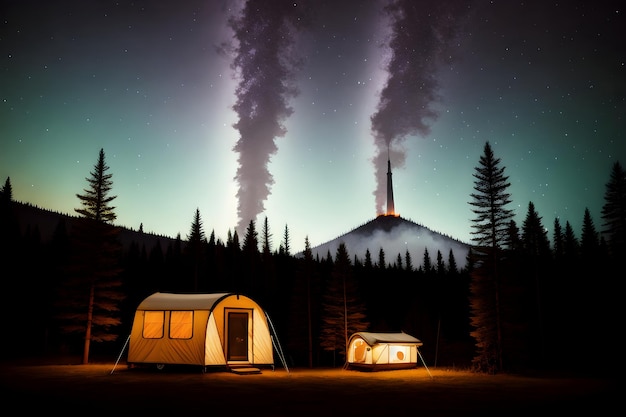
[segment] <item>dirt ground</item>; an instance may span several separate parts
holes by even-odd
[[[623,407],[617,407],[617,385],[614,379],[582,377],[551,377],[504,375],[482,375],[459,370],[417,368],[406,370],[367,372],[339,369],[262,369],[260,374],[240,375],[226,371],[202,373],[199,369],[154,370],[130,369],[124,364],[56,365],[0,364],[3,407],[21,415],[39,411],[54,411],[66,416],[81,415],[181,415],[196,411],[208,416],[215,412],[229,416],[295,416],[300,414],[318,416],[382,416],[408,413],[425,416],[496,416],[527,415],[534,412],[589,413],[595,416],[613,414]]]

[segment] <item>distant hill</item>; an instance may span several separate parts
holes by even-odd
[[[470,245],[450,237],[431,230],[424,226],[398,216],[381,215],[341,236],[312,248],[313,257],[325,258],[329,252],[334,257],[340,242],[344,242],[351,257],[357,256],[360,260],[365,260],[365,252],[369,249],[373,262],[378,262],[380,248],[384,249],[386,263],[391,264],[395,263],[399,253],[404,263],[406,251],[410,253],[413,264],[416,268],[423,263],[424,250],[427,249],[432,263],[436,265],[437,251],[441,252],[444,262],[448,263],[450,249],[452,250],[458,267],[464,267]],[[38,232],[42,243],[46,243],[52,240],[55,230],[61,221],[65,221],[67,232],[77,217],[44,209],[25,203],[14,201],[15,212],[19,223],[22,235]],[[133,241],[144,247],[149,251],[159,242],[164,252],[170,244],[175,242],[175,238],[137,231],[121,227],[120,239],[124,247],[128,248]]]
[[[72,222],[76,220],[79,216],[73,216],[44,209],[25,203],[13,201],[13,204],[22,235],[38,232],[42,243],[46,243],[51,241],[55,231],[62,220],[65,221],[66,229],[69,232]],[[143,244],[148,251],[156,245],[158,240],[164,252],[170,244],[177,240],[174,238],[137,231],[122,227],[120,234],[120,240],[124,248],[128,248],[133,241],[142,246]]]
[[[360,260],[364,260],[366,252],[369,249],[373,263],[378,262],[380,249],[383,248],[386,264],[395,264],[399,253],[404,263],[407,249],[411,256],[412,263],[416,268],[423,263],[425,249],[427,249],[432,265],[436,264],[437,252],[440,251],[446,266],[448,262],[450,249],[459,268],[465,266],[470,245],[442,234],[433,231],[424,226],[398,216],[390,215],[380,215],[374,219],[330,241],[312,248],[313,257],[325,258],[329,252],[334,259],[338,247],[341,242],[345,243],[351,257],[357,256]]]

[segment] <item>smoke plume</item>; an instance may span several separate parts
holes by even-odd
[[[403,167],[406,160],[406,153],[404,143],[407,137],[418,134],[425,138],[430,132],[430,125],[439,117],[435,105],[440,101],[437,71],[442,63],[450,58],[449,47],[455,36],[460,7],[456,3],[437,0],[420,1],[406,0],[392,0],[384,7],[390,26],[389,38],[385,46],[388,51],[389,60],[386,64],[388,77],[385,85],[381,91],[376,111],[371,117],[371,128],[375,144],[375,154],[372,160],[375,170],[376,188],[374,192],[377,214],[385,213],[383,206],[386,200],[386,161],[389,156],[394,167]]]
[[[278,0],[269,2],[260,0],[246,0],[239,14],[229,19],[229,24],[234,32],[233,60],[231,66],[239,83],[236,89],[236,103],[232,106],[239,119],[233,126],[239,133],[239,138],[233,149],[238,155],[238,166],[235,178],[238,184],[237,198],[238,202],[238,232],[243,232],[251,220],[264,211],[264,203],[268,197],[274,180],[268,168],[271,157],[277,152],[276,139],[287,134],[283,123],[293,111],[288,102],[298,94],[294,81],[294,71],[299,66],[293,48],[295,36],[305,23],[302,7],[292,1]]]

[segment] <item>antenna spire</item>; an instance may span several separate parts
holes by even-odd
[[[387,183],[387,206],[386,215],[395,215],[395,210],[393,193],[392,176],[390,161],[389,150],[389,144],[388,146],[388,160]]]

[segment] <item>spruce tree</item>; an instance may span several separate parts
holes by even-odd
[[[598,232],[596,230],[595,225],[592,219],[589,209],[585,208],[583,220],[580,245],[581,253],[581,258],[583,262],[591,267],[596,261],[599,254],[600,245]]]
[[[516,286],[519,290],[518,294],[520,302],[516,314],[518,325],[515,332],[515,341],[517,346],[526,346],[528,352],[522,353],[530,361],[535,364],[542,364],[545,358],[545,336],[544,331],[545,325],[544,300],[546,291],[552,280],[551,250],[546,228],[542,225],[542,219],[535,210],[534,203],[529,202],[527,214],[522,227],[522,251],[523,261],[518,269]],[[526,362],[526,366],[531,364]]]
[[[432,265],[431,259],[427,248],[424,249],[423,260],[423,269],[426,275],[430,274],[433,268]]]
[[[20,226],[14,206],[12,187],[10,177],[7,177],[4,185],[0,190],[0,237],[2,244],[0,251],[0,262],[4,267],[10,270],[6,272],[6,276],[10,275],[12,269],[11,265],[18,263],[17,259],[19,243],[21,237]],[[14,283],[8,283],[10,286]]]
[[[283,245],[284,254],[287,256],[291,256],[291,248],[289,230],[287,225],[285,225],[285,227],[283,237]]]
[[[605,202],[602,208],[602,215],[603,225],[602,234],[607,236],[607,241],[611,258],[616,264],[626,253],[626,172],[618,161],[614,163],[611,172],[609,181],[606,185],[605,198]]]
[[[313,316],[318,317],[317,310],[319,303],[318,293],[320,289],[311,247],[307,236],[305,240],[305,248],[303,252],[303,258],[297,262],[292,286],[289,293],[289,310],[287,315],[288,329],[288,347],[295,359],[300,358],[300,362],[305,362],[309,368],[313,368],[313,351],[315,330]]]
[[[379,251],[378,264],[379,269],[383,270],[386,269],[386,264],[385,253],[383,247],[380,247]]]
[[[483,153],[473,175],[475,179],[470,204],[475,217],[472,221],[472,239],[473,269],[471,273],[471,323],[474,329],[471,333],[476,342],[477,351],[472,361],[476,371],[495,373],[503,369],[500,301],[500,274],[499,267],[503,259],[503,247],[507,239],[509,223],[515,213],[507,207],[511,200],[511,196],[507,191],[510,185],[503,166],[500,166],[501,160],[495,157],[489,142],[486,142]]]
[[[554,221],[553,226],[553,254],[556,261],[560,261],[563,255],[564,248],[564,243],[563,230],[561,226],[558,216]]]
[[[351,261],[345,243],[341,242],[338,246],[329,282],[326,286],[323,298],[323,313],[321,335],[321,345],[324,350],[333,351],[333,359],[336,352],[345,358],[349,335],[353,333],[367,330],[369,326],[365,305],[363,301],[354,275]]]
[[[262,252],[265,257],[271,255],[272,249],[272,234],[271,234],[267,216],[264,219],[262,231]]]
[[[457,264],[455,258],[454,253],[452,249],[449,249],[448,260],[448,272],[450,275],[454,275],[458,273],[459,272]]]
[[[405,269],[410,272],[413,271],[413,266],[411,257],[410,253],[408,249],[406,249],[405,256]]]
[[[199,209],[198,207],[195,212],[185,248],[184,254],[186,255],[192,277],[191,288],[184,288],[188,286],[184,283],[182,290],[197,292],[199,289],[199,280],[202,273],[206,258],[206,250],[207,242]]]
[[[258,234],[255,221],[251,220],[246,231],[241,249],[242,263],[238,268],[241,268],[241,274],[240,279],[245,280],[242,288],[243,292],[248,294],[256,298],[259,285],[260,261]]]
[[[90,342],[115,341],[119,335],[112,330],[121,324],[120,313],[120,304],[125,298],[122,288],[120,260],[121,246],[118,239],[119,229],[111,223],[116,219],[115,207],[110,204],[117,197],[109,195],[113,185],[105,158],[105,153],[101,148],[96,165],[87,180],[89,187],[83,190],[85,194],[76,194],[82,206],[74,210],[80,215],[71,230],[72,253],[67,275],[64,284],[60,286],[57,305],[60,309],[57,317],[60,321],[61,332],[68,334],[82,334],[84,339],[82,363],[89,363]]]

